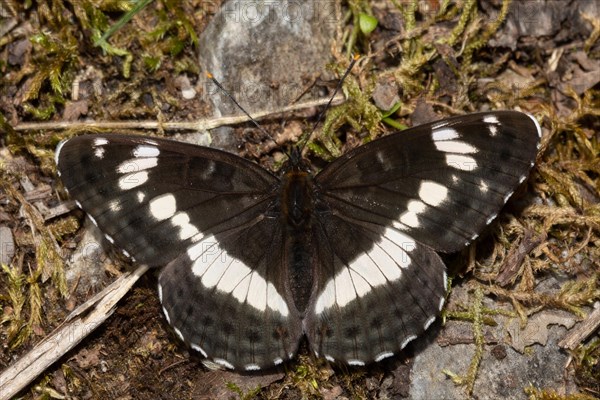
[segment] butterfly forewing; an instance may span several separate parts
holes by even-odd
[[[450,252],[458,250],[473,240],[496,215],[519,183],[525,179],[535,160],[539,143],[540,128],[534,118],[526,114],[509,111],[500,111],[459,116],[412,128],[380,139],[351,151],[329,165],[314,179],[324,190],[324,196],[335,209],[354,219],[393,227],[437,251]]]
[[[82,135],[64,142],[57,151],[56,160],[62,181],[71,195],[104,233],[109,241],[114,242],[139,262],[154,266],[163,266],[174,259],[202,237],[244,224],[265,210],[272,197],[271,188],[279,181],[273,175],[251,162],[222,151],[173,141],[124,135]]]
[[[199,353],[230,369],[255,370],[279,364],[293,356],[303,335],[317,355],[356,366],[393,356],[430,325],[442,307],[446,290],[445,266],[435,251],[455,251],[471,241],[494,218],[518,184],[524,180],[535,159],[541,129],[531,116],[515,112],[491,112],[451,118],[393,134],[358,148],[341,157],[313,178],[302,160],[294,155],[280,178],[242,158],[213,149],[159,139],[120,135],[85,135],[68,140],[57,148],[57,165],[66,188],[110,240],[142,264],[165,267],[159,279],[159,293],[165,315],[177,335]]]

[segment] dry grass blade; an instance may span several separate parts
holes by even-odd
[[[142,275],[148,270],[148,266],[139,266],[134,272],[125,274],[107,287],[97,296],[98,302],[88,303],[91,308],[85,313],[81,310],[75,318],[71,318],[43,340],[0,375],[0,400],[10,399],[35,379],[51,365],[79,343],[105,321],[113,312],[116,304],[129,290]]]

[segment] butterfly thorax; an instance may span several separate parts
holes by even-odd
[[[294,169],[285,174],[282,179],[281,198],[281,214],[288,229],[295,231],[305,231],[310,229],[314,205],[313,197],[314,191],[314,184],[311,175],[306,172]]]

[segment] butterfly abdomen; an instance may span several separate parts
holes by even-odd
[[[311,233],[314,220],[315,207],[314,202],[315,190],[312,176],[306,171],[297,166],[293,166],[282,176],[281,195],[281,202],[280,206],[282,222],[286,229],[285,251],[288,268],[288,281],[294,304],[299,312],[303,314],[306,309],[312,292],[314,279],[313,262],[311,262]]]

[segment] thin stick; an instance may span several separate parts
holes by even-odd
[[[166,131],[177,130],[185,130],[198,131],[212,129],[221,126],[238,124],[249,121],[249,117],[245,115],[228,117],[201,119],[196,121],[176,122],[141,121],[137,121],[75,122],[66,121],[33,123],[22,123],[13,128],[18,131],[39,130],[74,129],[136,129],[157,130],[161,129]],[[261,111],[253,114],[253,118],[257,120],[278,114],[327,104],[332,100],[329,98],[322,98],[286,106],[274,111]],[[341,104],[345,99],[341,94],[333,98],[334,104]]]
[[[10,399],[34,380],[52,364],[66,354],[106,320],[114,311],[116,303],[124,296],[138,279],[148,270],[147,266],[141,265],[133,273],[126,273],[119,278],[94,297],[98,301],[87,303],[89,309],[84,311],[79,308],[77,315],[68,317],[66,321],[16,362],[0,374],[0,400]]]
[[[585,340],[596,330],[600,327],[600,308],[597,308],[587,316],[585,320],[572,330],[558,343],[559,347],[574,350],[579,344]]]

